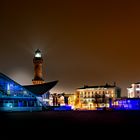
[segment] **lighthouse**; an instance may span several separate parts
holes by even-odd
[[[45,82],[43,79],[42,67],[43,61],[42,55],[40,50],[38,48],[35,52],[33,60],[34,68],[34,79],[32,81],[34,85],[46,83]]]

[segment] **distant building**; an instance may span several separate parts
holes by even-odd
[[[111,105],[110,102],[111,101],[115,100],[116,98],[120,98],[121,94],[121,89],[119,87],[118,88],[114,82],[114,85],[104,84],[106,85],[96,86],[86,86],[86,85],[83,87],[77,89],[76,92],[76,97],[75,104],[76,108],[83,109],[87,109],[92,110],[102,107],[109,107]]]
[[[44,101],[43,101],[41,96],[45,94],[43,93],[48,93],[50,89],[54,87],[57,82],[57,81],[50,82],[42,84],[37,85],[33,85],[23,86],[19,84],[7,76],[1,73],[0,74],[0,111],[41,111],[44,106],[44,108],[48,105],[45,103],[44,105]]]
[[[37,96],[40,96],[40,100],[41,100],[45,103],[43,104],[50,105],[49,102],[50,104],[50,93],[48,89],[46,93],[43,91],[47,89],[50,88],[49,89],[56,85],[56,83],[59,81],[55,81],[47,83],[45,81],[43,78],[43,58],[40,50],[38,48],[35,52],[33,60],[34,68],[34,78],[33,81],[32,79],[33,85],[29,85],[25,87],[31,89],[35,92],[39,90],[40,91],[42,91],[42,93],[38,92],[41,93]],[[45,89],[43,89],[42,85],[46,85],[47,86],[43,88],[47,88]]]
[[[33,85],[28,85],[22,86],[25,88],[36,95],[45,106],[50,106],[50,90],[56,85],[58,81],[52,81],[50,82],[45,83],[41,84]]]
[[[51,101],[50,105],[55,106],[61,106],[68,105],[72,105],[72,97],[71,99],[72,95],[73,95],[75,94],[71,94],[59,93],[53,93],[53,95],[52,93],[50,97]]]
[[[33,92],[31,92],[22,86],[5,75],[1,73],[0,74],[0,111],[41,111],[43,106],[42,102],[39,101],[37,97]]]
[[[38,48],[35,52],[34,59],[33,57],[34,69],[34,79],[32,81],[34,85],[39,84],[41,84],[45,82],[43,79],[42,67],[43,61],[42,55],[40,50]]]
[[[128,88],[127,89],[128,94],[128,98],[140,98],[140,82],[135,83],[131,84],[132,85]]]
[[[72,94],[60,93],[52,93],[54,94],[50,94],[50,106],[51,104],[50,109],[55,110],[70,110],[74,109],[74,98],[72,98],[76,95]]]
[[[1,73],[0,74],[0,111],[38,111],[42,110],[43,106],[45,109],[48,105],[49,107],[50,97],[50,90],[56,85],[58,81],[46,82],[43,79],[42,71],[42,67],[43,59],[41,55],[41,52],[38,48],[35,52],[35,55],[33,59],[34,65],[34,79],[32,80],[33,84],[34,85],[25,85],[23,86],[14,81],[5,75]]]
[[[115,100],[113,109],[116,110],[140,110],[140,98],[120,98],[122,99],[117,99]]]

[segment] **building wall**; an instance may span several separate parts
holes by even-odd
[[[116,110],[140,110],[140,98],[128,98],[122,99],[124,98],[120,99],[119,99],[115,101],[114,108]]]
[[[94,110],[92,109],[97,109],[97,107],[109,107],[109,100],[110,98],[114,100],[119,97],[120,97],[120,89],[116,87],[111,87],[113,88],[94,88],[78,89],[76,92],[76,97],[77,97],[75,106],[78,108],[83,109],[89,109]]]
[[[130,85],[132,86],[128,88],[127,87],[128,98],[140,98],[140,83],[135,83]]]

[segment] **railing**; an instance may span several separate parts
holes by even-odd
[[[31,111],[29,112],[36,111],[42,111],[42,107],[0,107],[0,111],[5,112],[19,111]]]

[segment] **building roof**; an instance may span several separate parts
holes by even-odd
[[[51,89],[56,85],[58,81],[54,81],[41,84],[37,85],[24,85],[26,86],[21,85],[10,78],[4,74],[2,73],[0,73],[0,92],[4,92],[6,93],[7,91],[3,84],[5,84],[5,86],[8,84],[12,84],[16,85],[13,90],[17,90],[16,87],[17,85],[18,87],[18,91],[19,89],[19,88],[23,90],[27,90],[27,92],[31,92],[29,94],[36,96],[41,95],[47,92]]]
[[[42,95],[50,90],[56,85],[58,81],[54,81],[46,83],[35,85],[28,85],[22,86],[25,88],[29,91],[37,95]]]
[[[116,85],[112,85],[106,84],[104,85],[99,85],[93,86],[83,85],[85,86],[77,89],[83,89],[96,88],[111,88],[116,87]]]
[[[133,83],[136,84],[140,84],[140,82],[135,82],[137,83]]]
[[[0,95],[8,96],[9,93],[10,97],[14,96],[15,97],[21,97],[19,98],[24,97],[36,97],[36,95],[23,87],[23,86],[13,80],[4,74],[2,73],[0,73]]]

